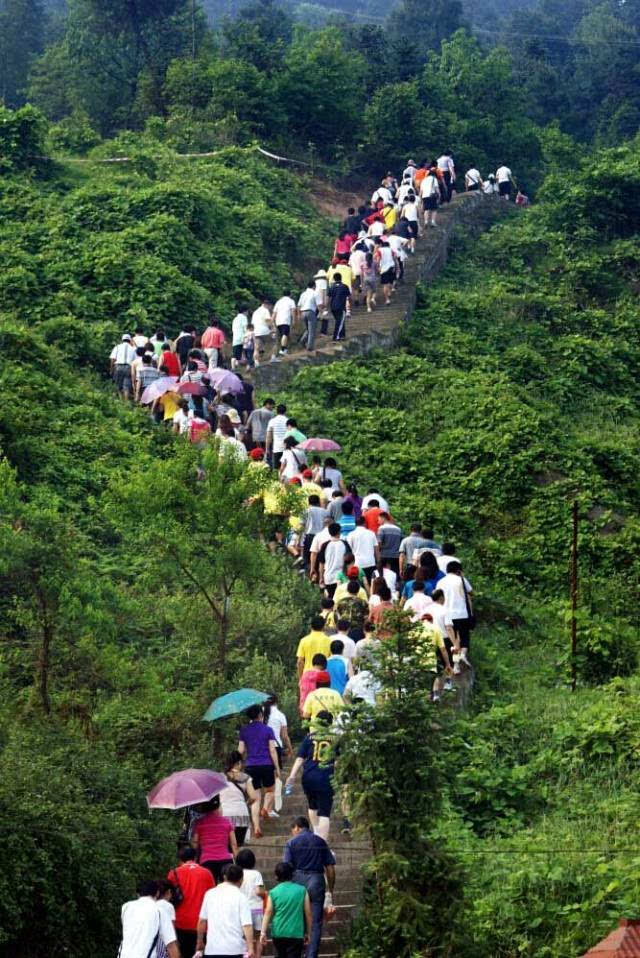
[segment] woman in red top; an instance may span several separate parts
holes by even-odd
[[[162,352],[159,365],[164,365],[167,370],[167,375],[180,377],[181,373],[181,367],[180,360],[177,354],[168,349]]]
[[[339,235],[335,242],[334,251],[334,259],[341,261],[347,261],[349,257],[353,243],[353,237],[343,230]]]
[[[206,813],[196,823],[193,829],[191,838],[192,846],[200,851],[200,864],[211,872],[217,885],[223,880],[223,870],[225,866],[232,863],[238,849],[234,826],[230,820],[221,814],[220,803],[220,797],[216,796],[210,801],[202,805],[200,809]]]

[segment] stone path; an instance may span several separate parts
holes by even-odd
[[[404,283],[393,296],[391,306],[380,306],[370,315],[363,306],[356,308],[347,324],[347,339],[339,344],[332,343],[330,337],[318,337],[316,355],[311,355],[297,345],[293,345],[288,355],[273,362],[264,364],[247,376],[260,389],[274,392],[285,385],[303,368],[309,365],[324,364],[369,353],[378,348],[391,348],[396,342],[403,326],[415,308],[417,283],[432,283],[446,262],[453,241],[456,227],[461,223],[482,231],[511,206],[475,193],[465,193],[454,197],[451,203],[438,211],[438,229],[428,229],[418,242],[416,254],[410,257],[406,265]],[[302,330],[297,330],[292,339],[296,339]],[[377,300],[383,300],[380,292]],[[333,317],[329,328],[333,328]]]

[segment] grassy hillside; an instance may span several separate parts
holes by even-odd
[[[389,496],[395,515],[405,522],[417,517],[433,523],[439,536],[455,542],[470,571],[483,624],[473,641],[478,681],[471,714],[452,725],[445,736],[447,780],[444,818],[430,824],[463,869],[465,894],[450,932],[453,953],[468,958],[575,957],[625,914],[636,914],[640,874],[634,838],[638,809],[638,635],[640,463],[640,317],[638,306],[640,170],[636,144],[593,157],[567,184],[561,177],[547,179],[540,205],[462,247],[433,288],[422,291],[421,306],[406,332],[404,348],[394,355],[299,373],[289,392],[290,403],[319,433],[331,435],[343,443],[345,472]],[[578,691],[570,693],[568,607],[572,499],[579,502],[580,589]]]

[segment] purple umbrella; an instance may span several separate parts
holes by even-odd
[[[141,404],[149,404],[169,391],[174,390],[177,382],[177,377],[171,376],[166,376],[158,379],[151,383],[143,392],[141,398]]]
[[[241,380],[235,374],[223,369],[216,368],[210,371],[208,375],[211,382],[220,394],[241,394],[244,390],[244,386]]]
[[[206,769],[195,769],[191,768],[174,773],[160,781],[147,795],[147,801],[149,808],[177,809],[208,801],[223,790],[227,786],[228,782],[225,775]]]
[[[308,438],[298,445],[298,448],[308,451],[326,452],[333,451],[341,451],[341,446],[334,441],[326,438],[317,437],[315,438]]]
[[[207,394],[207,387],[200,382],[191,382],[187,381],[182,383],[178,386],[177,393],[184,395],[188,395],[203,396]]]

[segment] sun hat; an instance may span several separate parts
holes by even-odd
[[[265,452],[262,448],[257,447],[250,451],[249,456],[252,460],[257,461],[264,459]]]

